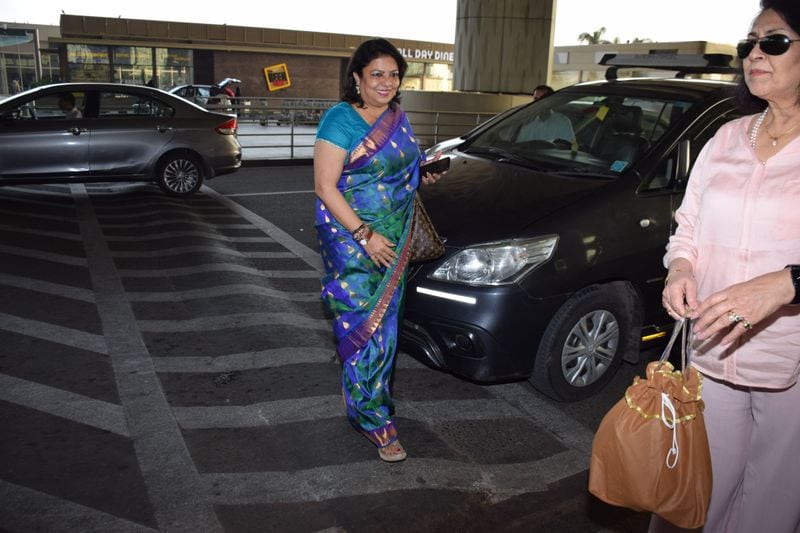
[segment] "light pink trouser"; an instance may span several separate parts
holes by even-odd
[[[706,404],[705,418],[712,458],[713,480],[712,497],[704,533],[800,533],[800,384],[784,390],[773,391],[735,387],[707,378],[703,382],[703,397]]]
[[[706,404],[705,419],[712,459],[713,479],[712,497],[703,533],[800,533],[800,385],[778,391],[734,387],[706,377],[703,381],[703,398]],[[681,531],[654,517],[650,532]]]

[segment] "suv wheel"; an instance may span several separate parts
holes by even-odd
[[[586,398],[598,392],[613,378],[627,350],[638,349],[636,296],[632,288],[626,284],[616,283],[608,285],[593,285],[580,291],[562,305],[546,329],[537,351],[531,382],[538,390],[554,399],[564,401],[574,401]]]
[[[167,155],[158,167],[158,176],[157,180],[159,185],[166,193],[176,196],[188,196],[196,192],[201,186],[203,182],[203,171],[199,161],[194,155],[183,152],[178,152]]]

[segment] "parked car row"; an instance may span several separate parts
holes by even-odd
[[[241,166],[241,147],[236,136],[237,120],[235,116],[208,111],[183,99],[160,90],[142,86],[92,83],[65,83],[44,86],[21,93],[0,102],[0,184],[106,181],[155,181],[168,194],[182,196],[195,193],[206,179],[234,171]]]
[[[406,349],[442,369],[472,380],[491,382],[528,378],[539,391],[559,400],[578,400],[594,394],[609,382],[623,359],[637,360],[642,341],[661,338],[673,323],[660,306],[665,271],[661,262],[692,164],[704,144],[722,124],[738,116],[732,100],[730,83],[682,79],[629,79],[578,84],[505,114],[462,137],[430,148],[430,155],[440,150],[451,158],[450,171],[434,186],[420,189],[427,210],[447,246],[445,257],[410,269],[402,341]]]

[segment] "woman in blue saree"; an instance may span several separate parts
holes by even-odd
[[[407,456],[397,437],[397,430],[392,420],[393,408],[390,387],[399,333],[399,318],[408,261],[414,195],[420,182],[419,169],[421,154],[406,116],[400,107],[398,90],[407,66],[398,50],[383,38],[365,41],[354,53],[347,70],[347,84],[342,101],[327,111],[319,125],[314,153],[316,220],[320,249],[326,273],[322,280],[322,299],[334,317],[333,325],[338,356],[342,365],[343,395],[348,418],[352,425],[378,447],[380,458],[388,462],[402,461]],[[422,182],[434,182],[439,176],[426,174]]]

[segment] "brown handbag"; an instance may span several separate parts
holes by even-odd
[[[439,258],[444,255],[445,251],[444,243],[436,231],[417,193],[414,202],[413,225],[411,231],[411,240],[409,262],[424,262]]]
[[[679,527],[691,529],[704,525],[711,493],[712,477],[710,456],[703,414],[704,405],[701,398],[702,377],[693,366],[686,366],[685,357],[689,326],[688,319],[678,321],[662,358],[648,364],[645,378],[636,377],[622,399],[607,413],[600,425],[593,441],[589,479],[589,491],[604,502],[641,511],[649,511]],[[667,360],[674,341],[683,326],[684,330],[682,349],[684,371],[675,370]]]

